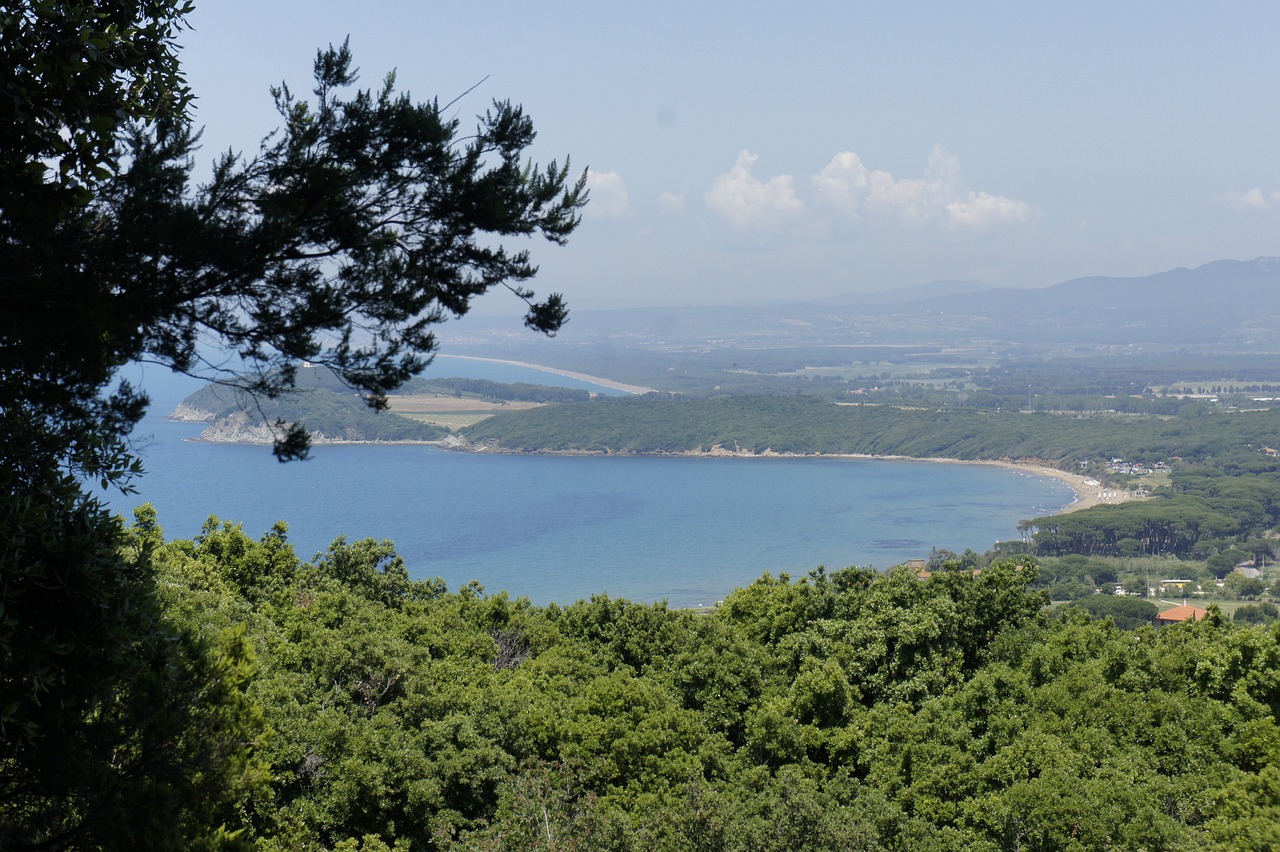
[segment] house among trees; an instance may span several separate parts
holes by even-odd
[[[1158,626],[1163,625],[1179,623],[1187,621],[1201,621],[1208,615],[1208,611],[1197,607],[1184,604],[1159,613],[1154,617],[1154,624]]]

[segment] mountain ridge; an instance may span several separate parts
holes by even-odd
[[[1193,268],[1182,267],[1137,277],[1089,276],[1039,288],[991,288],[976,282],[936,282],[959,290],[898,301],[885,300],[889,290],[863,299],[794,300],[762,306],[636,308],[576,312],[558,339],[558,344],[622,343],[628,345],[667,345],[727,342],[744,345],[839,345],[929,341],[942,344],[979,340],[1025,343],[1116,345],[1139,344],[1225,346],[1270,350],[1280,345],[1280,262],[1280,258],[1261,257],[1246,261],[1218,260]],[[899,291],[910,296],[931,290],[926,286]]]

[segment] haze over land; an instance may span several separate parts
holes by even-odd
[[[515,329],[512,322],[470,317],[443,333],[452,347],[490,344],[521,345],[554,358],[559,350],[585,345],[656,347],[684,344],[730,348],[739,346],[972,344],[978,342],[1027,345],[1074,344],[1095,346],[1206,347],[1234,351],[1267,351],[1280,347],[1280,307],[1273,295],[1280,290],[1280,258],[1263,257],[1248,261],[1219,260],[1194,269],[1180,268],[1134,278],[1100,276],[1066,281],[1044,288],[990,288],[976,282],[943,282],[936,286],[814,301],[791,300],[757,307],[660,308],[578,312],[555,341],[543,342]]]

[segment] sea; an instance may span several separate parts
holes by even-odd
[[[209,516],[239,524],[256,538],[282,520],[299,557],[310,560],[337,538],[391,540],[415,579],[441,577],[452,590],[477,580],[488,592],[564,604],[599,594],[682,607],[708,606],[767,572],[798,577],[821,565],[832,570],[854,565],[884,569],[910,559],[927,558],[932,548],[987,550],[997,541],[1018,538],[1018,520],[1058,512],[1075,498],[1070,488],[1056,479],[996,466],[871,459],[569,456],[464,453],[422,445],[317,445],[308,461],[280,464],[265,446],[215,444],[196,441],[203,425],[168,421],[164,416],[200,384],[152,370],[135,378],[152,394],[152,410],[134,432],[134,443],[146,469],[135,494],[103,493],[112,509],[128,515],[137,504],[152,503],[169,538],[193,538]],[[441,356],[430,374],[583,387],[591,383],[527,367]]]

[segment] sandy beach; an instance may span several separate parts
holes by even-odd
[[[1116,504],[1135,499],[1128,490],[1108,488],[1096,480],[1086,476],[1065,471],[1037,461],[984,460],[964,460],[945,458],[920,458],[893,455],[831,454],[832,458],[857,458],[923,461],[952,464],[982,464],[999,466],[1037,476],[1050,477],[1060,480],[1070,487],[1076,497],[1061,513],[1073,512],[1103,504]],[[448,355],[443,357],[515,366],[554,374],[637,395],[653,392],[653,388],[617,382],[606,378],[514,360],[460,355]],[[376,442],[333,440],[318,434],[316,444],[380,444],[417,443],[432,444],[448,449],[478,450],[463,441],[398,441]],[[766,457],[779,455],[768,451],[762,454],[740,453],[717,446],[709,451],[679,454],[696,455]],[[237,440],[233,443],[258,443],[263,441]]]
[[[1070,487],[1075,494],[1075,499],[1060,512],[1064,514],[1103,504],[1116,504],[1135,499],[1129,491],[1109,488],[1089,477],[1068,472],[1038,461],[982,460],[965,460],[945,458],[918,458],[906,456],[895,456],[853,455],[848,457],[888,460],[907,460],[954,464],[980,464],[997,466],[1030,474],[1058,479]]]
[[[1103,504],[1115,504],[1137,499],[1126,489],[1109,488],[1089,477],[1065,471],[1045,465],[1032,462],[1019,462],[995,461],[986,463],[1015,469],[1036,475],[1056,478],[1065,483],[1076,493],[1076,499],[1064,509],[1063,513],[1076,511]]]
[[[1064,471],[1041,462],[1031,461],[985,460],[964,460],[944,458],[917,458],[905,456],[887,456],[855,455],[850,457],[890,460],[909,460],[953,464],[976,464],[993,465],[1034,475],[1058,479],[1070,487],[1075,494],[1075,499],[1060,512],[1064,514],[1103,504],[1116,504],[1135,499],[1128,490],[1109,488],[1089,477]]]
[[[849,454],[818,454],[814,456],[806,454],[802,457],[853,458],[880,460],[922,461],[947,464],[977,464],[998,466],[1032,475],[1055,478],[1070,486],[1076,498],[1062,510],[1063,514],[1080,510],[1103,504],[1116,504],[1136,499],[1128,490],[1110,488],[1089,477],[1065,471],[1037,461],[986,460],[966,460],[936,457],[924,458],[896,455]],[[767,452],[762,454],[748,453],[738,453],[718,447],[707,453],[692,453],[688,455],[707,455],[753,457],[766,457],[784,455]]]

